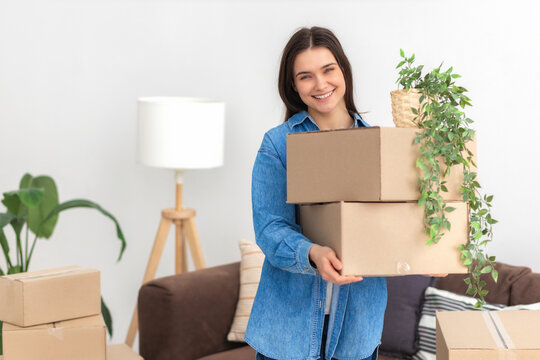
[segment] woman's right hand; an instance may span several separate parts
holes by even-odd
[[[363,277],[359,276],[351,275],[344,276],[340,275],[338,271],[342,269],[342,263],[337,257],[335,252],[329,247],[315,244],[310,248],[309,255],[310,259],[316,266],[323,279],[323,280],[331,282],[338,285],[343,285],[363,280]]]

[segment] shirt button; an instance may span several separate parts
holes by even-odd
[[[308,271],[310,269],[307,267],[305,267],[305,270]]]

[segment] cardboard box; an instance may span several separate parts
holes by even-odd
[[[20,326],[29,326],[93,315],[101,313],[100,275],[99,270],[87,269],[76,266],[58,268],[10,275],[0,277],[0,320]]]
[[[107,360],[143,360],[143,358],[132,350],[132,349],[125,344],[117,344],[115,345],[108,345],[106,350]]]
[[[458,245],[466,243],[468,238],[468,208],[465,202],[453,202],[448,205],[457,208],[446,215],[451,224],[451,231],[447,231],[438,244],[425,245],[429,237],[424,233],[423,222],[423,209],[415,202],[388,203],[338,202],[324,204],[300,205],[300,221],[304,235],[313,242],[333,248],[343,265],[341,275],[385,276],[419,274],[454,273],[467,273],[467,268],[461,263]]]
[[[422,172],[415,166],[420,145],[412,145],[419,129],[407,128],[371,127],[351,129],[294,133],[287,134],[287,202],[296,204],[307,203],[318,203],[340,201],[414,201],[420,198],[418,179]],[[460,188],[463,178],[463,167],[454,166],[447,180],[448,193],[442,193],[444,200],[461,201]],[[476,153],[476,142],[470,145],[471,152]]]
[[[453,311],[436,313],[436,354],[437,360],[489,360],[493,359],[540,360],[540,311],[528,310],[517,310],[515,311]]]
[[[28,327],[21,327],[7,323],[3,323],[3,347],[5,360],[15,360],[19,359],[32,360],[106,360],[106,331],[105,324],[101,315],[94,316]]]

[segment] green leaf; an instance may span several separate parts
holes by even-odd
[[[111,219],[115,223],[116,227],[117,236],[121,242],[121,247],[119,255],[117,261],[120,261],[124,252],[126,245],[125,239],[123,233],[117,220],[114,216],[104,209],[99,205],[91,201],[83,199],[76,199],[67,201],[58,205],[53,209],[50,212],[45,218],[42,223],[46,223],[50,219],[56,216],[61,212],[73,208],[92,208],[97,210],[107,217]]]
[[[11,223],[12,220],[16,218],[16,216],[11,213],[7,212],[9,213],[0,213],[0,229],[1,229],[10,223]]]
[[[23,272],[22,266],[20,265],[15,265],[17,266],[13,266],[8,269],[8,274],[17,274]]]
[[[27,210],[26,206],[22,204],[20,199],[16,192],[17,191],[9,191],[11,192],[7,192],[3,193],[4,198],[1,202],[5,205],[9,212],[19,217],[22,217],[27,211]]]
[[[5,257],[8,270],[12,265],[9,255],[10,250],[8,241],[2,228],[0,226],[0,245],[2,248]]]
[[[101,297],[101,310],[104,322],[105,322],[109,335],[112,339],[113,332],[112,321],[112,317],[110,312],[103,299],[103,297]]]
[[[400,48],[400,56],[403,57],[405,56],[403,49]]]
[[[463,265],[467,266],[471,265],[473,260],[471,258],[467,258],[463,263]]]
[[[456,208],[448,206],[444,209],[444,211],[449,213],[454,211]]]
[[[42,201],[44,194],[44,190],[40,188],[28,188],[26,189],[22,189],[14,192],[18,196],[22,203],[30,209],[34,208]]]
[[[57,216],[50,218],[47,222],[43,223],[43,219],[49,214],[51,210],[57,206],[59,202],[58,197],[58,193],[56,185],[53,179],[48,176],[39,176],[31,179],[31,187],[38,187],[43,189],[43,200],[39,203],[37,207],[29,209],[28,222],[29,229],[40,238],[50,238],[56,225],[58,218]]]
[[[33,178],[33,177],[31,174],[27,173],[25,174],[24,174],[20,181],[19,185],[19,189],[23,189],[30,188],[31,186],[31,182]]]
[[[483,269],[482,267],[481,273],[484,274],[488,273],[492,271],[492,266],[489,265],[485,266]]]
[[[472,222],[471,222],[470,226],[475,229],[478,230],[479,230],[481,226],[479,222],[474,221]]]
[[[494,269],[493,269],[491,273],[493,279],[497,284],[498,280],[498,271]]]

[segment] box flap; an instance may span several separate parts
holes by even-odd
[[[495,312],[503,325],[506,333],[510,339],[509,340],[509,346],[513,345],[513,348],[526,350],[529,349],[540,349],[540,311],[534,310],[513,310],[511,311],[499,311]]]
[[[5,278],[16,281],[20,281],[25,282],[45,277],[49,277],[62,276],[67,274],[76,272],[87,271],[87,270],[80,266],[72,265],[74,266],[69,266],[57,268],[41,270],[8,275]],[[95,269],[91,271],[96,271]]]
[[[32,330],[37,330],[53,328],[65,328],[88,327],[104,327],[105,325],[102,315],[94,315],[91,316],[75,319],[68,320],[45,324],[23,327],[4,322],[3,327],[3,331],[9,331]]]
[[[62,321],[55,323],[55,328],[63,328],[86,327],[101,327],[105,326],[105,324],[101,314],[97,315]]]
[[[2,331],[9,331],[30,330],[38,330],[52,328],[54,324],[53,323],[37,325],[24,327],[18,326],[10,323],[4,322]]]
[[[495,349],[500,348],[488,328],[482,311],[448,311],[446,312],[436,312],[436,317],[449,350],[460,349]]]

